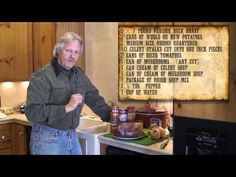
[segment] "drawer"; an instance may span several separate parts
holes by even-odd
[[[10,141],[11,137],[11,129],[10,124],[3,124],[5,125],[0,125],[0,144],[1,142]]]

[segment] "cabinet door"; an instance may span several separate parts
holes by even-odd
[[[9,148],[5,148],[7,149],[0,149],[0,155],[11,155],[11,149]]]
[[[28,22],[27,23],[19,22],[21,23],[13,22],[0,22],[0,81],[20,81],[29,80],[29,77],[32,72],[33,68],[32,41],[32,23]]]
[[[11,155],[11,129],[10,124],[4,124],[0,125],[0,155]]]
[[[26,127],[23,125],[17,124],[13,123],[15,124],[12,124],[12,146],[13,154],[16,155],[26,155],[27,151],[26,136]]]
[[[34,62],[34,71],[36,71],[51,61],[53,56],[52,54],[55,43],[55,35],[56,37],[55,28],[55,23],[49,22],[34,22],[33,25],[33,36]]]

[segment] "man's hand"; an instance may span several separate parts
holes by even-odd
[[[66,104],[65,108],[65,112],[67,113],[73,111],[81,102],[82,104],[83,98],[80,94],[73,94],[70,99],[68,103]]]

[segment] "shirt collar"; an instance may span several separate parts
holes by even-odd
[[[62,71],[63,73],[64,68],[58,63],[58,59],[57,58],[53,58],[53,61],[52,59],[51,64],[53,68],[56,75],[57,77]],[[74,67],[71,68],[71,72],[77,73],[78,72],[78,68],[74,66]]]

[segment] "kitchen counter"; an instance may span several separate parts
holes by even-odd
[[[25,114],[19,113],[18,112],[11,114],[7,115],[7,117],[5,118],[0,118],[0,124],[11,123],[19,123],[25,125],[32,126],[32,122],[31,122],[26,118]],[[83,116],[85,117],[81,117],[80,125],[78,126],[76,130],[79,131],[84,128],[89,128],[87,127],[92,126],[102,123],[102,121],[100,119],[93,116]]]
[[[32,123],[29,121],[28,120],[25,115],[26,114],[16,113],[12,113],[14,114],[10,114],[6,116],[8,117],[0,119],[0,124],[11,123],[18,123],[29,126],[32,126]]]
[[[105,137],[102,135],[98,136],[98,137],[101,147],[101,154],[105,154],[105,147],[108,145],[128,150],[133,151],[144,154],[151,155],[173,155],[173,139],[171,138],[165,149],[162,150],[160,147],[161,144],[167,140],[150,145],[149,146],[141,145],[120,140],[107,137]]]

